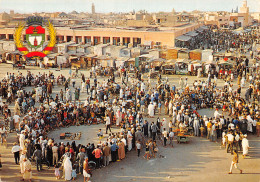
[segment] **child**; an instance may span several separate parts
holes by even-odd
[[[139,139],[136,144],[136,148],[138,153],[138,158],[140,155],[141,147],[141,143]]]
[[[100,139],[104,138],[103,137],[103,133],[100,128],[99,131],[97,134],[97,135],[99,138]]]
[[[146,156],[148,161],[150,157],[149,148],[149,142],[146,142],[146,149],[144,157],[143,155],[144,159]]]
[[[72,171],[72,178],[74,181],[77,176],[76,171],[76,166],[74,164]]]
[[[57,180],[60,179],[60,173],[59,168],[57,163],[55,166],[54,164],[55,171],[55,175]]]

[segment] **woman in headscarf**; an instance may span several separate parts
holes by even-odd
[[[69,181],[67,180],[71,180],[72,176],[72,164],[69,158],[69,157],[66,156],[65,158],[64,165],[65,179],[65,180]]]

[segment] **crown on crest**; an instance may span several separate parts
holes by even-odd
[[[27,18],[26,21],[28,25],[29,26],[34,25],[38,25],[42,26],[43,22],[43,17],[37,16],[31,16]]]

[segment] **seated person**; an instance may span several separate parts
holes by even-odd
[[[94,119],[90,118],[88,120],[88,125],[92,124],[93,120]]]
[[[183,133],[187,132],[187,129],[185,123],[182,122],[179,124],[180,132]]]
[[[99,129],[99,133],[98,131],[97,135],[99,138],[103,138],[103,133],[101,129]]]

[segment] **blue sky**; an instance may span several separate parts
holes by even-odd
[[[137,11],[143,9],[147,10],[149,12],[167,11],[171,11],[173,8],[177,11],[190,11],[194,10],[213,11],[231,11],[231,10],[241,6],[243,0],[0,0],[0,12],[7,11],[12,9],[16,12],[26,13],[37,12],[54,12],[59,11],[70,12],[75,10],[79,12],[91,12],[91,4],[94,3],[96,8],[96,12],[128,12],[134,9]],[[248,4],[250,8],[250,12],[260,12],[260,0],[248,0]]]

